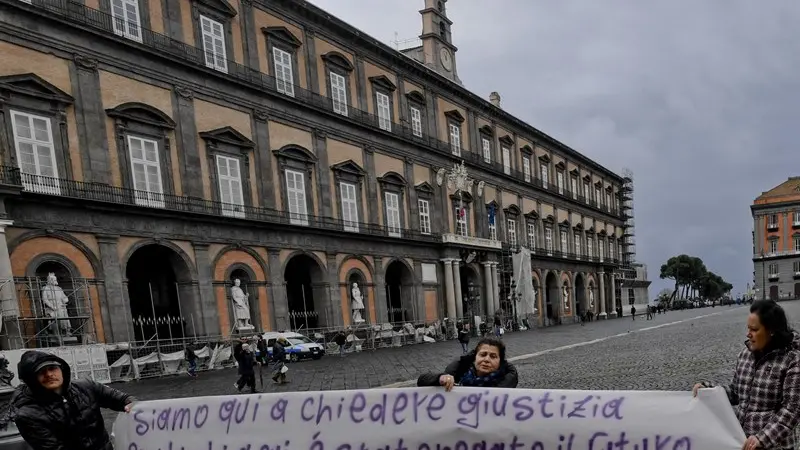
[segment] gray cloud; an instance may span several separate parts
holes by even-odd
[[[669,256],[685,252],[701,257],[709,268],[733,283],[739,292],[752,280],[750,204],[756,196],[796,173],[796,146],[794,134],[800,115],[800,41],[796,37],[796,23],[800,22],[800,3],[789,0],[754,2],[748,0],[592,1],[561,1],[499,0],[491,10],[483,0],[449,1],[460,78],[469,89],[483,96],[496,89],[504,96],[503,108],[617,172],[627,166],[635,172],[638,259],[648,264],[653,282],[651,297],[668,284],[657,279],[660,266]],[[415,37],[420,33],[422,0],[311,0],[315,4],[387,44],[397,31],[401,39]]]

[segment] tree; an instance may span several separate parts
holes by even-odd
[[[675,286],[669,301],[673,300],[680,292],[680,298],[690,298],[699,297],[714,301],[719,299],[732,290],[733,286],[725,281],[722,277],[708,270],[700,258],[682,254],[671,258],[661,266],[660,278],[674,280]]]

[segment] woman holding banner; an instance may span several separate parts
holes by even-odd
[[[746,348],[739,354],[732,382],[725,389],[737,417],[747,437],[742,450],[781,450],[793,448],[793,431],[800,423],[800,335],[790,328],[784,310],[773,300],[759,300],[752,303],[747,323],[747,335]],[[693,392],[696,397],[698,389],[713,387],[712,383],[705,382],[694,385]]]
[[[519,382],[516,368],[506,360],[506,351],[504,343],[497,337],[485,337],[478,342],[475,349],[449,364],[443,373],[427,373],[419,376],[417,386],[444,386],[446,391],[450,391],[455,385],[477,387],[515,388]]]

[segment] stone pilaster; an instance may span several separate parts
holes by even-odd
[[[306,71],[306,75],[310,89],[313,93],[320,93],[320,89],[318,71],[318,64],[315,43],[315,37],[316,33],[313,30],[306,28],[304,35],[304,44],[306,63],[305,61]]]
[[[463,319],[463,301],[461,285],[460,268],[460,260],[457,259],[452,262],[453,277],[454,289],[455,293],[456,311],[456,319]]]
[[[320,215],[327,218],[333,217],[332,206],[332,199],[334,191],[331,188],[331,171],[329,168],[329,161],[327,151],[327,133],[316,129],[313,133],[313,139],[312,143],[316,155],[318,159],[318,168],[320,169],[315,171],[317,176],[320,202]]]
[[[379,256],[374,259],[375,263],[375,304],[376,324],[381,324],[389,321],[388,313],[388,309],[385,285],[385,273],[382,260]]]
[[[252,126],[256,144],[255,155],[255,162],[258,174],[272,174],[272,157],[268,122],[269,118],[265,110],[255,110],[252,115]],[[257,181],[258,193],[260,202],[259,204],[268,209],[276,209],[276,190],[271,176],[258,176]]]
[[[494,317],[495,311],[493,298],[494,294],[494,291],[492,287],[492,270],[490,261],[482,263],[484,270],[484,281],[485,295],[484,299],[485,305],[485,312],[488,319],[489,320]]]
[[[374,149],[369,146],[364,146],[364,163],[367,174],[366,180],[367,190],[368,219],[371,224],[375,225],[379,224],[379,216],[380,212],[378,206],[378,195],[377,178],[375,170],[374,155]]]
[[[105,122],[105,112],[103,107],[98,69],[98,61],[76,54],[70,69],[73,94],[75,98],[75,112],[78,137],[81,154],[84,181],[111,184],[111,166]]]
[[[200,198],[204,197],[202,182],[204,178],[201,169],[200,153],[198,147],[198,131],[196,127],[195,115],[192,90],[177,85],[173,91],[173,112],[176,124],[175,135],[179,158],[179,168],[183,194],[187,196]],[[216,170],[216,167],[209,167],[209,170]],[[216,185],[211,189],[219,189]]]
[[[219,319],[219,313],[215,296],[214,288],[212,283],[213,279],[211,261],[208,252],[208,244],[202,243],[193,243],[198,281],[197,291],[198,297],[194,300],[199,306],[199,316],[203,333],[207,335],[219,335],[230,332],[230,330],[221,330]]]
[[[330,302],[328,302],[329,306],[329,316],[332,322],[327,325],[329,326],[340,327],[344,324],[343,317],[341,291],[339,287],[338,272],[338,265],[336,259],[336,254],[327,254],[327,265]]]
[[[99,255],[104,277],[106,299],[100,302],[107,310],[108,323],[109,327],[104,330],[107,342],[124,342],[133,341],[135,337],[132,327],[132,320],[130,316],[130,307],[125,290],[118,250],[118,236],[106,235],[98,235]]]
[[[457,315],[456,303],[453,274],[453,259],[443,259],[444,267],[445,288],[446,298],[446,308],[447,318],[451,319],[455,319]]]
[[[289,312],[288,301],[284,277],[280,261],[280,248],[268,248],[268,260],[270,284],[271,290],[270,315],[272,322],[273,330],[281,331],[290,329]]]

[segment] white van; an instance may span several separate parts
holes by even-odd
[[[288,340],[291,345],[285,347],[287,360],[295,362],[301,359],[320,359],[325,353],[325,347],[316,343],[306,336],[295,332],[286,332],[282,333],[274,332],[267,332],[262,335],[266,343],[269,357],[272,358],[272,346],[279,336],[282,335]]]

